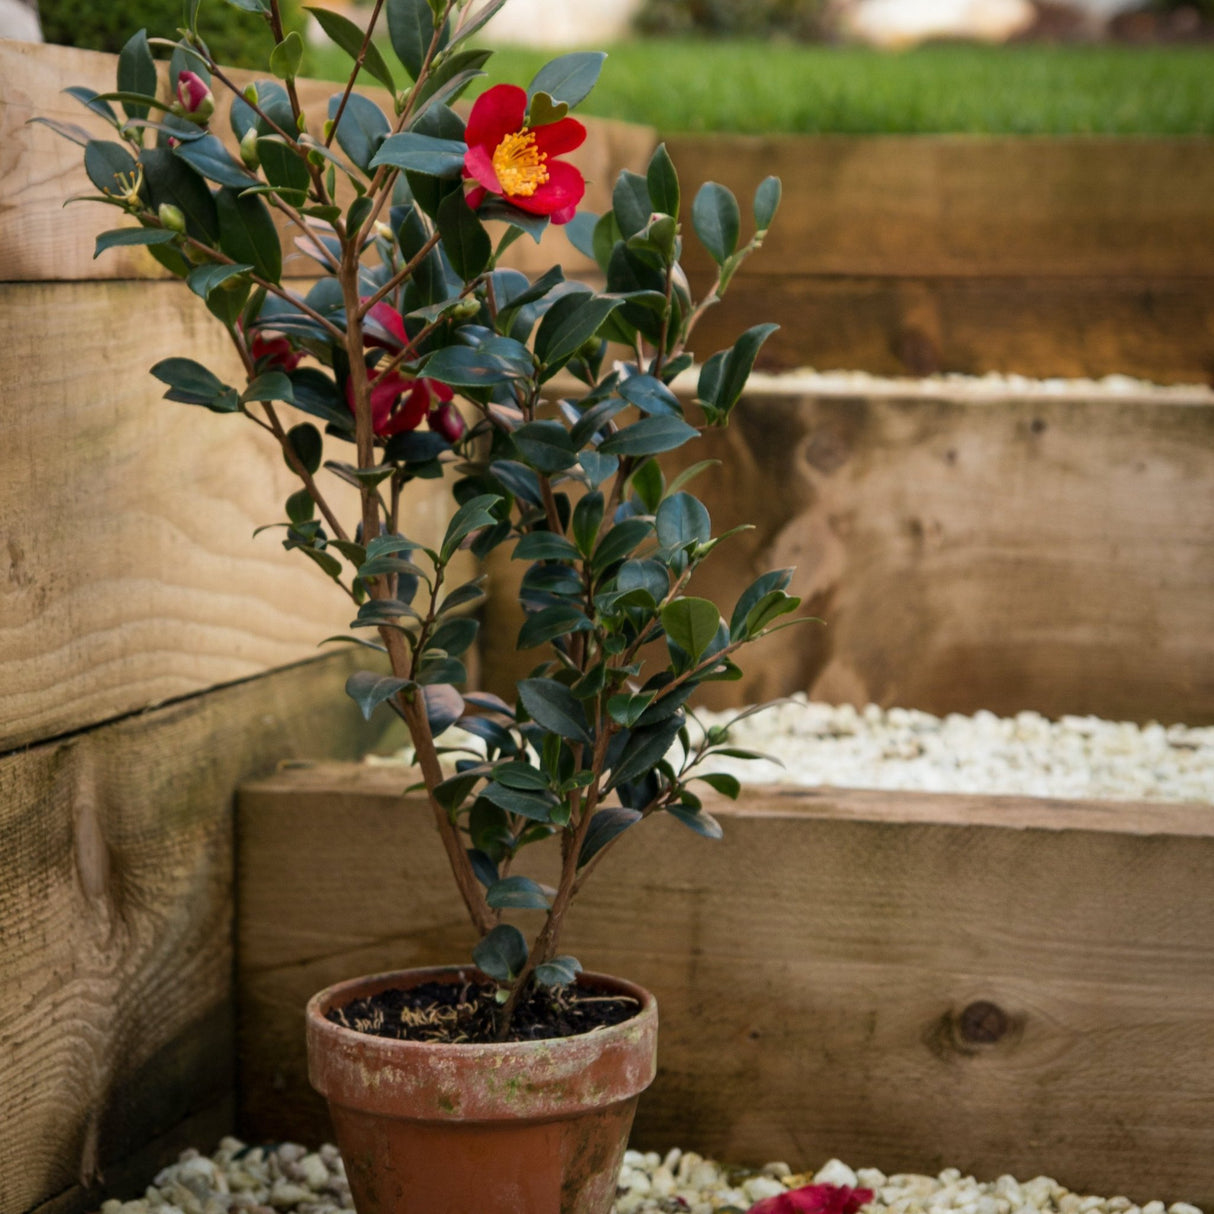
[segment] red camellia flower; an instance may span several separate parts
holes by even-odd
[[[465,133],[468,148],[464,162],[464,177],[475,182],[466,199],[474,210],[488,194],[495,194],[521,210],[549,217],[554,224],[563,224],[572,219],[586,189],[582,174],[573,166],[555,157],[581,146],[587,134],[582,123],[567,117],[535,128],[525,126],[527,95],[523,88],[502,83],[489,89],[474,102]]]
[[[868,1189],[857,1189],[829,1184],[816,1184],[793,1190],[764,1199],[751,1207],[749,1214],[855,1214],[861,1206],[873,1200],[874,1193]]]
[[[259,372],[274,371],[290,372],[295,369],[303,357],[301,353],[293,349],[288,339],[283,335],[269,336],[259,331],[255,331],[249,343],[249,350]]]
[[[414,430],[426,419],[442,409],[453,397],[453,391],[446,385],[430,379],[411,379],[394,370],[382,374],[371,367],[368,371],[370,387],[373,429],[376,437],[389,438],[399,433]],[[348,407],[354,413],[354,403],[352,381],[347,380],[346,393]],[[447,432],[440,430],[444,437],[448,437]]]

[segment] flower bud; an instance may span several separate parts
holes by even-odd
[[[480,301],[473,298],[465,298],[451,307],[447,314],[452,320],[459,321],[472,319],[479,313],[481,306]]]
[[[257,105],[259,102],[259,95],[256,83],[251,83],[245,87],[242,95],[245,101],[252,105]]]
[[[240,140],[239,149],[240,159],[248,169],[256,170],[260,165],[260,159],[257,144],[259,136],[256,127],[249,129]]]
[[[169,203],[161,203],[158,208],[158,217],[161,225],[165,228],[178,233],[184,233],[186,229],[185,217],[178,207]]]
[[[201,125],[206,123],[214,113],[214,97],[207,83],[195,73],[187,70],[179,73],[177,83],[177,109],[184,116]]]
[[[427,417],[428,426],[430,430],[439,434],[451,444],[456,443],[466,432],[467,428],[465,422],[453,403],[448,401],[430,410]]]

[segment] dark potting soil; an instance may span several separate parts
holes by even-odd
[[[330,1010],[326,1018],[349,1029],[388,1038],[449,1043],[487,1043],[495,1040],[497,1016],[500,1012],[492,984],[427,982],[408,989],[390,989]],[[540,989],[519,1003],[515,1011],[510,1034],[505,1040],[514,1042],[574,1036],[627,1021],[641,1009],[635,999],[591,986]]]

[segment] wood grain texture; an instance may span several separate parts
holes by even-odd
[[[662,819],[626,836],[571,916],[564,945],[592,967],[625,974],[656,992],[663,1017],[658,1081],[642,1101],[633,1141],[659,1150],[677,1144],[743,1163],[777,1158],[811,1169],[831,1155],[893,1171],[957,1166],[980,1177],[1051,1175],[1073,1189],[1205,1204],[1214,1201],[1208,1150],[1208,1111],[1214,1096],[1214,908],[1205,893],[1214,874],[1214,818],[1208,806],[1103,805],[1011,798],[752,788],[739,806],[712,804],[727,833],[713,845]],[[306,1087],[301,1010],[308,994],[343,975],[461,958],[471,942],[431,831],[412,829],[418,804],[399,804],[405,772],[324,767],[284,773],[244,786],[238,814],[242,1117],[246,1133],[314,1140],[327,1132],[324,1109]],[[355,860],[362,865],[357,884],[338,880]]]
[[[65,732],[121,713],[316,655],[319,640],[344,630],[352,615],[349,600],[300,554],[283,551],[278,530],[252,536],[257,527],[284,519],[283,501],[298,485],[270,437],[243,420],[161,400],[163,387],[146,372],[157,359],[187,352],[222,375],[237,376],[224,334],[196,298],[173,283],[0,285],[0,423],[6,440],[0,450],[0,749]],[[412,490],[405,517],[417,538],[437,540],[451,511],[442,482],[422,481]],[[321,483],[350,520],[354,492],[326,472]],[[327,455],[343,459],[345,445],[329,440]],[[283,421],[304,419],[284,407]]]
[[[61,1193],[73,1209],[96,1208],[101,1173],[122,1175],[121,1163],[190,1117],[213,1132],[218,1110],[231,1109],[233,1089],[232,911],[233,879],[232,808],[235,784],[299,754],[352,757],[374,742],[379,729],[366,726],[340,689],[353,661],[345,655],[315,661],[0,759],[0,1054],[5,1095],[0,1110],[0,1213],[18,1214]],[[128,1178],[128,1197],[142,1190]]]
[[[684,181],[687,205],[701,180],[716,180],[736,191],[746,216],[755,187],[769,173],[782,177],[783,207],[755,264],[767,274],[875,277],[1208,277],[1214,270],[1214,220],[1207,202],[1214,189],[1214,138],[911,136],[724,137],[678,135],[665,140]],[[707,268],[707,257],[694,240],[687,240],[688,267]]]
[[[117,56],[61,47],[0,40],[0,282],[169,277],[143,248],[113,249],[94,262],[93,253],[96,234],[124,223],[118,211],[96,204],[62,205],[69,195],[96,193],[83,170],[81,149],[42,125],[27,125],[37,115],[75,124],[104,139],[109,128],[60,90],[73,83],[104,91],[113,90]],[[566,158],[580,167],[589,183],[585,205],[598,212],[610,207],[610,190],[621,167],[643,170],[657,138],[651,128],[591,118],[586,145]],[[571,276],[588,273],[593,264],[575,251],[559,229],[551,229],[537,247],[529,238],[516,245],[502,262],[535,274],[560,261]],[[327,113],[328,98],[343,87],[335,82],[300,80],[297,88],[312,132],[317,135]],[[227,119],[229,100],[225,89],[216,88],[217,113],[211,125],[235,153],[236,147]],[[312,277],[320,271],[309,259],[294,253],[284,261],[287,276]],[[359,89],[390,113],[392,103],[384,90]],[[233,79],[242,86],[264,74],[234,70]],[[353,191],[338,196],[343,203],[353,199]]]
[[[927,389],[917,394],[904,385],[828,396],[801,395],[768,382],[744,398],[728,429],[681,448],[679,462],[718,458],[722,467],[692,484],[710,510],[716,533],[747,522],[756,529],[728,541],[699,570],[690,590],[730,608],[745,587],[767,569],[795,567],[791,588],[823,623],[780,633],[742,653],[744,680],[702,688],[703,702],[714,707],[755,703],[802,690],[828,702],[912,707],[936,713],[1034,710],[1050,716],[1091,713],[1115,720],[1214,722],[1214,646],[1208,626],[1214,583],[1214,408],[1209,395],[1084,398],[1032,397]],[[490,562],[490,592],[499,608],[486,619],[482,639],[485,681],[503,696],[529,667],[513,649],[520,617],[510,609],[522,562]]]
[[[1204,265],[1204,277],[1086,278],[942,278],[844,277],[772,274],[770,254],[765,249],[737,275],[725,299],[706,313],[693,342],[701,358],[730,345],[759,318],[782,326],[761,350],[758,366],[767,371],[856,369],[887,376],[1015,374],[1031,378],[1098,378],[1123,374],[1161,384],[1202,384],[1214,382],[1214,259]],[[697,275],[697,288],[706,289],[711,280]]]

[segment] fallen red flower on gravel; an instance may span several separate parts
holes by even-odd
[[[826,1184],[814,1184],[763,1199],[750,1208],[749,1214],[855,1214],[861,1206],[873,1200],[873,1190]]]

